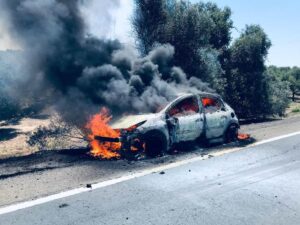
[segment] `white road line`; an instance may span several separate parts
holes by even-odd
[[[207,159],[209,157],[206,155],[204,156],[200,156],[176,162],[166,165],[159,166],[151,169],[148,169],[134,173],[134,174],[123,176],[122,177],[97,183],[92,185],[92,189],[90,188],[83,188],[85,187],[75,189],[44,197],[38,199],[16,204],[2,208],[0,208],[0,215],[10,213],[19,210],[31,207],[49,202],[71,196],[112,185],[122,182],[134,179],[140,177],[148,175],[152,173],[159,172],[163,170],[166,170],[184,165],[195,162]],[[292,133],[285,135],[280,136],[262,141],[246,146],[245,149],[247,148],[256,146],[272,142],[297,135],[300,135],[300,131],[298,132]],[[227,149],[223,151],[218,151],[210,153],[210,155],[219,156],[233,152],[239,151],[244,148],[234,148],[230,149]]]
[[[255,143],[249,146],[255,146],[260,145],[271,142],[286,138],[293,136],[298,135],[300,134],[300,131],[292,133],[289,134],[276,137],[265,140],[258,142]]]

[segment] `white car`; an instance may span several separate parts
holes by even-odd
[[[126,116],[111,124],[112,128],[116,129],[121,131],[121,138],[96,137],[97,140],[105,142],[122,142],[122,152],[125,156],[128,153],[144,151],[148,156],[155,156],[170,151],[174,145],[183,142],[197,141],[209,143],[222,142],[227,142],[235,140],[238,134],[239,124],[238,119],[233,109],[221,99],[219,95],[208,93],[200,93],[196,94],[180,94],[171,102],[158,113]]]

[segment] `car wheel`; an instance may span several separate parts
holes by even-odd
[[[238,126],[235,124],[231,124],[227,129],[224,135],[224,142],[227,143],[233,142],[237,140],[238,136]]]
[[[208,139],[207,140],[206,136],[204,132],[198,139],[197,137],[196,143],[201,147],[207,148],[210,147],[210,143]]]
[[[167,146],[168,146],[166,137],[165,136],[162,132],[158,131],[149,131],[149,132],[145,134],[144,138],[145,148],[145,152],[147,156],[154,157],[160,155],[165,152],[167,151]]]

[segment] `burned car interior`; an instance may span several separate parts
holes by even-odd
[[[202,104],[204,108],[205,113],[213,113],[217,111],[222,110],[224,111],[225,109],[223,104],[220,99],[208,97],[203,97],[202,100]]]
[[[192,115],[198,113],[199,113],[200,110],[197,98],[195,97],[190,97],[188,98],[187,98],[174,105],[167,113],[167,117],[179,117],[183,116]]]

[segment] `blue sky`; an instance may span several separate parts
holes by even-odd
[[[272,47],[271,47],[267,63],[279,66],[300,66],[300,1],[296,0],[247,0],[211,0],[222,7],[229,6],[233,12],[232,17],[235,26],[238,30],[242,30],[246,24],[258,24],[262,26],[272,42]],[[238,36],[238,32],[233,32],[234,37]],[[196,0],[192,0],[192,2],[197,2]]]

